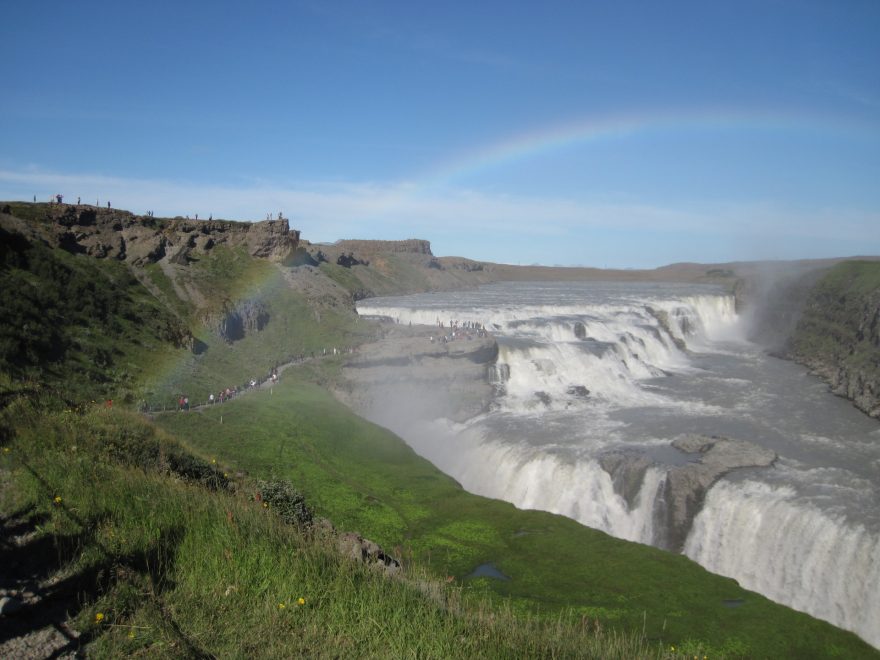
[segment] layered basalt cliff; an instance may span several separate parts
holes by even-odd
[[[880,418],[880,262],[853,261],[836,265],[811,289],[799,321],[785,348],[785,356],[803,364],[828,382],[835,394],[851,399],[856,406],[872,417]]]
[[[430,241],[419,239],[407,239],[403,240],[340,240],[333,244],[339,251],[365,254],[390,253],[406,253],[432,256]]]
[[[231,247],[244,246],[251,256],[282,262],[290,258],[299,243],[299,231],[290,230],[287,219],[249,223],[215,220],[193,220],[182,218],[167,219],[133,214],[127,211],[83,205],[54,204],[40,210],[39,222],[28,222],[19,217],[3,214],[3,224],[27,236],[39,238],[53,247],[60,247],[69,252],[86,254],[93,257],[115,259],[139,266],[164,260],[184,265],[193,254],[204,253],[219,245]]]

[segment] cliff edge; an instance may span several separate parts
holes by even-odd
[[[71,253],[124,261],[135,266],[142,266],[162,260],[180,264],[186,263],[192,254],[207,252],[216,246],[245,247],[251,256],[282,263],[290,258],[299,244],[299,232],[290,228],[286,219],[250,223],[221,220],[192,220],[188,218],[157,218],[150,215],[137,215],[127,211],[88,205],[7,203],[0,211],[0,226],[33,239],[38,239],[51,247],[59,247]]]
[[[801,317],[787,344],[784,355],[806,366],[829,383],[834,393],[851,399],[856,406],[872,417],[880,419],[880,262],[852,261],[839,264],[826,273],[809,292]]]

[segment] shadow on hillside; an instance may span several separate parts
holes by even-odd
[[[98,598],[123,582],[138,583],[161,615],[162,625],[188,650],[190,657],[212,657],[197,648],[170,616],[161,599],[161,595],[176,586],[167,573],[174,563],[183,532],[182,528],[168,529],[159,540],[143,550],[125,554],[111,551],[96,538],[96,532],[108,513],[82,520],[69,510],[64,511],[79,524],[81,531],[73,534],[45,534],[38,529],[51,518],[28,507],[0,519],[0,588],[21,595],[22,608],[10,616],[4,616],[0,628],[0,643],[52,628],[67,641],[62,648],[55,648],[49,657],[54,657],[80,649],[102,633],[102,627],[92,626],[77,636],[66,624],[92,605]],[[98,551],[99,560],[71,574],[62,569],[87,549]]]

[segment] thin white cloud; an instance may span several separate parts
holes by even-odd
[[[40,202],[59,192],[71,203],[79,196],[84,203],[106,202],[141,214],[151,210],[158,216],[183,215],[258,221],[282,211],[307,239],[318,242],[349,238],[428,238],[443,236],[445,245],[453,243],[450,237],[460,236],[460,244],[450,246],[457,253],[467,255],[476,238],[494,235],[521,237],[522,241],[588,239],[591,232],[610,230],[630,233],[636,242],[640,235],[662,233],[696,237],[718,236],[719,240],[807,240],[862,241],[866,252],[880,252],[880,239],[873,238],[880,223],[880,212],[830,208],[805,211],[767,202],[674,207],[648,204],[598,203],[582,200],[495,194],[463,189],[426,191],[410,184],[299,182],[285,186],[265,181],[238,185],[213,185],[88,174],[67,174],[29,168],[0,170],[0,199],[31,199],[35,193]]]

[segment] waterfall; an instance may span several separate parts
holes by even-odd
[[[490,376],[496,385],[497,399],[489,412],[460,426],[444,420],[422,420],[418,427],[404,428],[384,420],[420,453],[475,493],[566,516],[623,539],[663,545],[665,518],[659,516],[669,468],[697,459],[671,448],[671,439],[683,433],[726,434],[756,443],[786,458],[785,466],[750,471],[747,478],[722,478],[710,488],[685,537],[684,554],[705,566],[773,599],[853,631],[880,648],[880,479],[870,465],[880,465],[880,442],[865,441],[878,427],[820,389],[808,388],[803,370],[778,368],[746,339],[731,295],[694,286],[610,283],[500,284],[474,291],[360,302],[359,313],[435,327],[438,334],[449,333],[450,323],[482,324],[498,339],[499,354]],[[817,437],[829,437],[835,452],[808,439]],[[835,472],[832,476],[818,474],[826,467]]]
[[[744,587],[761,592],[768,597],[853,631],[875,646],[880,646],[880,539],[860,524],[855,524],[798,501],[795,490],[789,487],[776,487],[753,481],[734,483],[722,480],[710,490],[702,509],[695,519],[685,546],[685,554],[713,572],[735,578]]]

